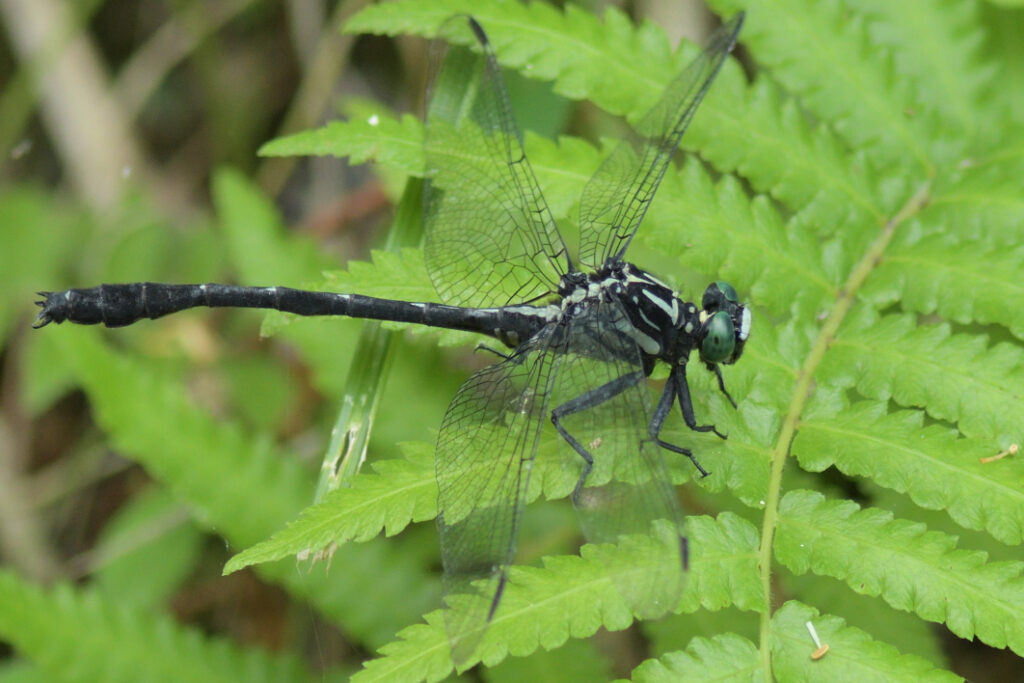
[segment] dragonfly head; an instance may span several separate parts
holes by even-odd
[[[700,316],[701,326],[698,332],[697,339],[701,359],[710,366],[717,363],[732,364],[740,357],[751,328],[751,314],[748,308],[739,303],[737,293],[731,285],[723,281],[716,281],[708,286],[703,295]]]

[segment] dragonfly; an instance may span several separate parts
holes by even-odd
[[[566,488],[587,539],[595,544],[615,544],[636,536],[654,539],[663,550],[640,581],[634,571],[608,566],[615,586],[637,617],[659,617],[673,607],[680,596],[689,560],[683,516],[667,468],[665,452],[688,458],[702,476],[708,474],[689,448],[664,440],[660,434],[676,403],[689,429],[726,436],[696,419],[686,373],[694,350],[733,407],[720,367],[738,361],[751,331],[751,312],[726,281],[711,282],[698,306],[624,258],[683,134],[736,41],[745,16],[741,12],[713,33],[703,52],[671,81],[660,98],[602,162],[581,193],[579,213],[579,248],[574,259],[558,228],[525,153],[496,54],[480,23],[464,14],[447,20],[434,47],[425,127],[424,254],[427,269],[441,303],[397,301],[355,294],[216,284],[129,283],[43,293],[35,326],[67,322],[118,327],[200,306],[273,309],[303,316],[335,315],[409,323],[475,332],[503,343],[496,363],[474,373],[458,390],[444,416],[436,445],[437,517],[444,574],[444,621],[456,665],[469,661],[500,605],[514,563],[518,534],[543,431],[553,429],[563,454]],[[653,402],[646,380],[660,362],[669,367],[659,401]]]

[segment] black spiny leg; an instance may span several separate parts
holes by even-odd
[[[717,378],[718,385],[721,391],[731,403],[734,409],[737,408],[737,404],[726,389],[724,383],[724,379],[721,372],[720,366],[716,364],[710,366]]]
[[[648,430],[650,437],[657,445],[670,451],[685,456],[690,459],[702,476],[706,477],[709,473],[697,461],[691,450],[662,440],[659,435],[665,421],[669,414],[678,390],[675,371],[667,381],[661,397],[652,417]],[[690,423],[693,419],[692,404],[689,411],[691,417],[687,420],[688,426],[694,427]],[[689,394],[684,383],[684,388],[689,406]],[[698,429],[697,431],[709,431],[710,427],[702,430]]]
[[[678,366],[672,370],[670,382],[674,380],[681,411],[686,424],[691,430],[699,432],[712,432],[720,438],[726,439],[727,435],[721,433],[712,425],[697,425],[685,371],[685,366]],[[721,374],[716,364],[715,369],[718,373],[718,378],[720,387],[735,409],[736,405],[725,390]]]
[[[512,354],[507,354],[484,343],[480,343],[475,347],[475,351],[486,351],[492,353],[496,355],[500,358],[504,360],[509,360],[512,356]]]
[[[583,471],[575,487],[572,498],[574,504],[578,504],[578,498],[583,486],[593,467],[593,457],[560,423],[561,419],[570,415],[593,408],[616,397],[628,389],[643,381],[645,376],[642,372],[638,371],[621,376],[614,380],[582,394],[558,406],[552,410],[551,417],[552,422],[559,434],[566,440],[585,462]]]

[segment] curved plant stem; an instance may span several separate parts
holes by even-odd
[[[770,631],[771,613],[771,564],[774,533],[777,524],[783,470],[800,418],[812,391],[812,379],[843,321],[850,310],[863,283],[881,259],[898,226],[924,208],[929,201],[930,182],[926,181],[918,190],[885,225],[879,235],[853,269],[837,296],[836,304],[824,322],[798,374],[792,397],[777,440],[772,450],[772,465],[765,506],[759,553],[759,565],[765,609],[761,616],[759,644],[762,668],[767,681],[772,681]]]

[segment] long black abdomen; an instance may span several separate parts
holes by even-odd
[[[41,306],[35,326],[41,327],[49,323],[103,324],[110,328],[124,326],[146,318],[152,319],[195,307],[235,307],[271,309],[305,316],[334,315],[412,323],[482,333],[505,341],[510,338],[526,339],[547,322],[546,309],[521,306],[514,310],[497,308],[483,309],[464,308],[430,303],[412,303],[351,294],[298,290],[285,287],[247,287],[217,284],[181,285],[154,283],[132,283],[128,284],[106,284],[87,289],[72,289],[61,292],[40,292],[45,299],[36,303]]]
[[[244,287],[214,284],[196,285],[145,283],[106,284],[86,289],[72,289],[57,293],[41,292],[45,300],[37,303],[42,307],[35,326],[40,327],[50,322],[59,323],[66,321],[79,324],[103,324],[109,327],[125,326],[145,318],[153,319],[191,308],[203,306],[214,307],[225,306],[236,307],[269,308],[288,311],[304,315],[329,314],[324,301],[315,297],[304,296],[298,302],[292,301],[287,288],[266,288]]]

